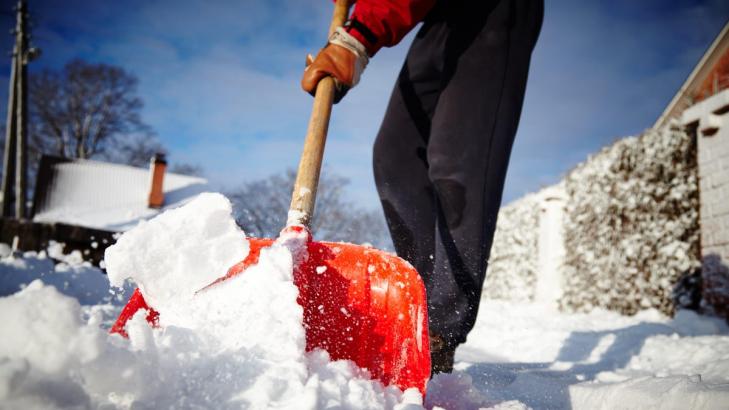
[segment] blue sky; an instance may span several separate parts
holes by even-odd
[[[31,72],[45,67],[59,68],[74,57],[122,66],[140,79],[139,93],[145,102],[143,116],[170,151],[170,160],[200,164],[211,183],[223,189],[296,166],[310,110],[311,98],[298,89],[305,53],[316,51],[324,43],[332,4],[326,0],[192,0],[123,0],[28,0],[34,20],[34,43],[43,49],[43,57],[31,64]],[[534,53],[524,109],[512,156],[504,197],[505,203],[553,182],[591,153],[621,137],[636,134],[651,126],[729,17],[729,2],[722,0],[689,1],[629,0],[604,1],[547,0],[542,34]],[[371,62],[360,83],[334,111],[325,158],[325,169],[350,178],[350,198],[366,207],[379,207],[371,171],[371,146],[397,74],[412,37],[412,33],[399,46],[381,51]],[[9,58],[3,57],[0,67],[0,114],[6,111]],[[11,35],[0,36],[0,56],[6,56],[12,45]],[[15,21],[7,15],[0,15],[0,33],[7,33]],[[1,0],[0,11],[9,11],[15,0]]]

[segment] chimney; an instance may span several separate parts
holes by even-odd
[[[157,153],[151,158],[150,169],[151,178],[150,189],[148,199],[148,208],[161,208],[164,202],[163,184],[165,171],[167,163],[165,158],[165,154],[161,153]]]

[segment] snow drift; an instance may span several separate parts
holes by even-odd
[[[305,352],[305,335],[302,323],[302,309],[296,302],[298,290],[293,283],[293,264],[300,255],[302,237],[285,237],[261,252],[259,264],[220,285],[195,293],[225,273],[228,268],[247,254],[247,242],[230,215],[230,202],[219,194],[203,194],[182,208],[170,211],[127,232],[107,252],[106,264],[111,282],[120,287],[128,278],[137,283],[144,295],[161,313],[162,329],[151,329],[144,319],[145,312],[139,312],[127,326],[129,340],[108,334],[97,326],[101,318],[93,317],[86,323],[82,322],[79,303],[36,281],[19,293],[2,300],[2,319],[11,335],[0,344],[0,357],[9,358],[0,363],[0,400],[12,407],[100,407],[106,405],[122,408],[278,408],[313,409],[327,407],[358,409],[397,408],[403,400],[421,404],[419,392],[404,394],[395,387],[385,387],[348,361],[330,361],[325,351]]]

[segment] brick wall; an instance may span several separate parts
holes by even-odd
[[[683,123],[695,127],[698,149],[701,243],[703,290],[704,301],[719,314],[729,319],[729,90],[725,90],[692,106],[683,113]]]

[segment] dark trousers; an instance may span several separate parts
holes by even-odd
[[[431,333],[440,335],[451,348],[464,342],[475,321],[497,218],[509,158],[521,111],[531,54],[539,33],[543,16],[543,0],[443,1],[430,14],[412,44],[395,86],[375,144],[373,161],[376,185],[397,253],[412,264],[422,276],[427,290]]]

